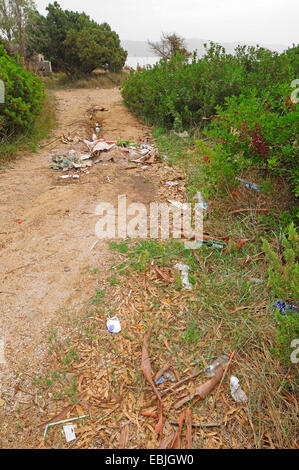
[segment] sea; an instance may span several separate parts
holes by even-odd
[[[150,57],[141,57],[131,56],[127,58],[125,65],[131,67],[135,69],[138,67],[136,66],[144,67],[147,65],[153,65],[159,61],[161,59],[160,58],[156,56]]]

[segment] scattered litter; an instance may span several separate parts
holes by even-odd
[[[283,315],[287,315],[287,309],[291,311],[292,313],[296,314],[298,311],[298,306],[289,304],[281,300],[278,300],[274,305],[274,307],[278,308],[281,314]]]
[[[248,400],[246,395],[244,391],[241,388],[239,384],[239,380],[237,377],[233,376],[231,376],[230,380],[230,384],[231,394],[233,398],[236,402],[245,402]]]
[[[108,318],[106,323],[108,331],[111,333],[119,333],[121,330],[121,325],[119,320],[118,317],[111,317],[113,318]]]
[[[229,359],[227,355],[223,355],[219,357],[208,366],[204,369],[204,373],[208,378],[212,378],[214,376],[217,369],[221,364],[224,368],[227,363]]]
[[[115,147],[115,143],[110,143],[103,141],[99,141],[101,142],[97,142],[95,146],[93,147],[92,151],[91,156],[98,156],[100,152],[105,151],[107,151],[114,147]]]
[[[181,271],[181,275],[182,285],[187,289],[192,290],[192,286],[190,282],[189,281],[189,266],[188,266],[184,264],[177,264],[173,267]]]
[[[203,243],[210,247],[214,248],[223,249],[227,246],[225,242],[220,241],[211,239],[212,240],[205,240],[205,239],[201,241]]]
[[[81,177],[80,176],[76,174],[72,175],[63,175],[59,177],[63,179],[73,178],[77,179]]]
[[[43,434],[43,439],[44,441],[49,427],[56,425],[63,424],[69,422],[70,422],[81,419],[86,418],[90,415],[88,414],[86,415],[81,416],[74,418],[68,419],[60,421],[48,423],[45,428],[44,435]]]
[[[179,183],[175,181],[168,181],[167,180],[166,185],[173,186],[177,186]]]
[[[63,429],[65,436],[67,442],[70,442],[76,439],[76,433],[75,435],[74,425],[70,424],[66,424],[68,425],[63,426]]]
[[[208,206],[208,205],[204,200],[202,196],[201,192],[198,191],[194,197],[194,199],[198,200],[197,201],[197,204],[205,210],[207,210]]]
[[[262,191],[262,187],[252,182],[244,180],[238,177],[236,177],[236,179],[244,184],[246,188],[260,192]]]
[[[175,378],[170,374],[166,372],[154,383],[157,385],[161,385],[163,383],[168,379],[172,380],[171,381],[171,382],[175,382]]]

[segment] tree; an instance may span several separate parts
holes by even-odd
[[[22,57],[26,57],[26,44],[25,31],[29,16],[31,11],[35,8],[33,0],[0,0],[0,32],[7,45],[7,48],[11,53],[17,51]]]
[[[113,71],[120,71],[124,64],[128,53],[122,49],[118,35],[113,31],[107,23],[99,24],[97,23],[84,13],[75,12],[62,9],[58,3],[54,1],[54,4],[49,4],[47,8],[47,15],[45,18],[36,11],[31,17],[27,28],[28,44],[28,50],[32,52],[41,52],[51,61],[53,66],[64,71],[70,76],[78,76],[90,73],[94,69],[98,67],[103,67]]]
[[[154,53],[164,59],[170,59],[174,54],[178,53],[182,54],[187,58],[193,55],[186,49],[185,39],[174,33],[171,34],[163,32],[160,39],[160,42],[154,42],[148,41],[149,46]]]

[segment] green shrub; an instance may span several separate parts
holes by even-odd
[[[257,96],[261,96],[267,90],[270,94],[272,89],[281,84],[290,84],[299,72],[299,47],[294,47],[280,55],[274,52],[258,47],[237,47],[235,55],[226,54],[224,48],[211,42],[209,49],[206,45],[206,54],[199,60],[195,54],[190,64],[184,55],[174,55],[170,60],[164,59],[154,66],[149,66],[143,70],[133,71],[122,87],[122,94],[125,102],[132,111],[152,124],[168,128],[187,128],[194,125],[202,127],[205,122],[202,118],[209,117],[215,113],[217,105],[222,105],[227,97],[238,96],[242,93],[248,95],[253,88],[257,90]]]
[[[281,254],[274,251],[267,240],[263,239],[263,247],[269,264],[269,268],[268,272],[269,276],[268,283],[271,289],[272,295],[276,298],[280,298],[292,305],[295,303],[298,307],[299,291],[299,266],[298,262],[299,248],[299,237],[295,229],[294,224],[290,224],[288,231],[288,236],[283,235],[282,240],[282,245],[283,249]],[[277,325],[274,353],[281,361],[284,365],[289,366],[292,364],[290,357],[292,352],[291,343],[294,339],[299,339],[299,312],[295,313],[286,307],[286,311],[284,315],[277,309],[276,315]]]
[[[216,107],[219,118],[212,122],[207,134],[219,143],[221,151],[229,155],[234,160],[236,172],[245,161],[247,167],[254,166],[267,167],[272,174],[282,176],[290,181],[292,187],[299,195],[299,165],[298,161],[299,147],[298,135],[299,105],[289,101],[289,95],[291,91],[290,84],[284,84],[278,86],[270,92],[264,92],[259,97],[257,90],[252,90],[250,94],[230,97],[226,98],[225,105]]]
[[[238,46],[234,55],[226,54],[223,47],[211,43],[204,57],[198,60],[195,54],[190,64],[183,55],[177,55],[168,60],[162,60],[154,66],[132,73],[122,86],[122,94],[125,102],[131,110],[151,124],[174,130],[196,127],[202,129],[207,127],[207,134],[217,144],[209,156],[204,169],[207,185],[214,191],[220,183],[227,187],[235,185],[234,176],[242,169],[257,166],[269,169],[270,175],[280,176],[287,180],[295,194],[299,195],[298,135],[299,105],[291,101],[290,96],[293,91],[290,83],[299,76],[299,46],[295,46],[280,54],[258,47]]]
[[[0,105],[0,137],[10,134],[23,131],[30,129],[36,118],[40,113],[42,109],[44,101],[44,90],[43,85],[39,78],[26,70],[12,58],[8,56],[2,45],[0,48],[0,80],[4,81],[5,89],[5,102]]]

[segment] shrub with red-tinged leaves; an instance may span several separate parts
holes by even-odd
[[[250,96],[228,97],[224,106],[217,108],[218,120],[211,123],[208,134],[211,138],[215,139],[235,163],[236,173],[241,164],[246,167],[268,167],[270,172],[276,175],[280,174],[290,181],[292,189],[298,194],[299,188],[299,165],[298,161],[299,151],[299,104],[291,103],[289,95],[291,85],[283,84],[278,86],[272,96],[269,92],[265,92],[263,97],[255,96],[254,90]]]

